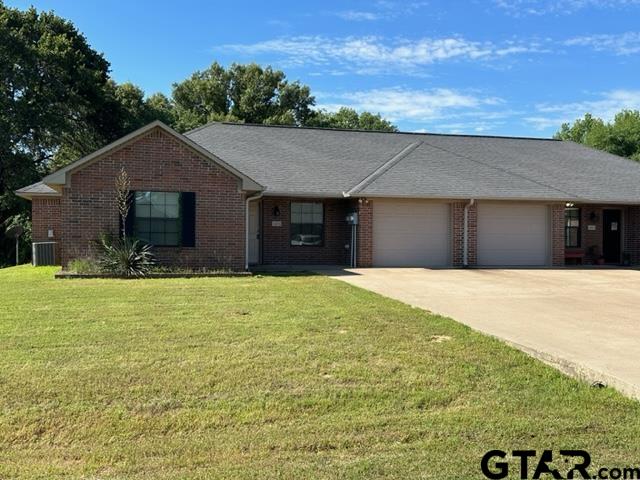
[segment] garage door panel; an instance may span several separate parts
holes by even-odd
[[[541,205],[480,203],[478,207],[477,230],[477,264],[483,266],[542,266],[549,264],[549,211],[547,206]]]
[[[450,265],[450,208],[448,204],[416,201],[388,200],[376,200],[373,207],[374,216],[373,225],[373,260],[374,266],[443,266]]]

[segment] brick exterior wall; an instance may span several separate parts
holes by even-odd
[[[374,202],[365,198],[360,200],[355,200],[355,207],[358,211],[359,223],[357,227],[357,267],[367,268],[372,266],[373,262],[373,214]]]
[[[607,205],[582,204],[575,206],[581,208],[581,247],[585,252],[584,264],[594,264],[599,256],[603,254],[603,233],[604,229],[603,216],[603,210],[608,209],[620,209],[622,213],[621,217],[622,239],[622,252],[623,260],[626,255],[631,265],[636,265],[640,264],[640,206],[621,206]],[[591,231],[588,226],[596,228]],[[593,213],[595,218],[591,219]]]
[[[56,242],[55,251],[56,263],[60,263],[61,235],[61,198],[56,198],[33,197],[32,202],[32,242]],[[53,230],[53,237],[48,236],[49,230]]]
[[[196,192],[196,246],[191,248],[167,247],[156,247],[155,252],[161,264],[191,267],[227,267],[240,270],[244,268],[245,220],[244,195],[240,192],[238,179],[210,162],[162,130],[154,129],[141,137],[112,152],[106,154],[96,161],[71,175],[70,184],[64,188],[61,204],[62,223],[61,228],[61,260],[64,267],[73,258],[92,255],[92,242],[103,233],[118,234],[118,215],[115,202],[114,181],[121,167],[125,168],[131,180],[131,189],[142,191],[171,191]]]
[[[636,265],[640,264],[640,206],[628,206],[623,212],[623,251],[623,255],[627,253],[629,261],[632,265]]]
[[[565,255],[565,245],[564,230],[565,220],[564,218],[565,204],[560,203],[550,205],[551,213],[551,258],[552,266],[564,266],[565,262],[564,253]]]
[[[464,211],[469,202],[456,202],[451,204],[452,228],[452,262],[453,266],[464,266]],[[468,208],[468,259],[467,257],[468,266],[475,266],[477,263],[477,202]]]
[[[60,198],[52,198],[34,197],[32,200],[32,240],[35,242],[59,241],[61,233]],[[51,239],[48,235],[49,230],[53,230],[53,236]]]
[[[595,205],[575,205],[581,209],[580,220],[581,247],[585,252],[584,264],[593,264],[602,253],[603,249],[603,232],[602,207]],[[595,214],[595,219],[591,219],[591,213]],[[595,227],[595,230],[590,230],[588,226]]]
[[[350,256],[351,230],[345,219],[347,215],[353,208],[350,201],[342,199],[295,198],[281,197],[263,197],[262,202],[262,264],[270,265],[348,265]],[[322,202],[324,206],[324,241],[322,246],[291,246],[290,241],[290,205],[292,201],[305,202]],[[275,206],[279,211],[278,217],[273,214]]]

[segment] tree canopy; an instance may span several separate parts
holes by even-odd
[[[554,138],[573,141],[614,154],[640,161],[640,110],[623,110],[614,116],[613,122],[606,122],[588,113],[582,118],[571,124],[567,123],[563,124],[560,129],[554,136]]]
[[[311,96],[309,87],[296,82],[289,82],[284,72],[267,67],[263,68],[254,63],[246,65],[233,64],[227,69],[215,62],[204,71],[196,71],[187,79],[173,85],[172,98],[175,109],[175,126],[180,131],[185,131],[215,120],[241,121],[249,123],[304,125],[312,112],[311,108],[315,103],[315,98]]]
[[[359,114],[352,108],[343,107],[335,112],[329,112],[325,110],[316,111],[309,117],[305,125],[330,128],[334,128],[364,130],[371,130],[391,132],[395,132],[399,129],[389,121],[384,119],[378,114],[374,114],[365,111]]]
[[[106,100],[104,93],[108,80],[108,62],[90,47],[82,34],[69,22],[51,13],[39,13],[33,8],[23,11],[5,7],[0,1],[0,226],[16,221],[12,217],[28,211],[28,206],[13,194],[13,190],[35,181],[48,171],[50,163],[63,144],[79,152],[89,152],[104,142],[101,132],[109,132],[104,108]],[[0,227],[0,265],[8,258],[7,239],[2,235],[4,228]]]

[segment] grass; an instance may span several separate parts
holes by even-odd
[[[640,404],[609,389],[596,390],[569,378],[515,350],[452,321],[321,276],[281,276],[148,280],[53,280],[54,268],[21,267],[0,270],[0,478],[182,479],[229,478],[480,478],[479,459],[488,450],[583,448],[591,453],[595,466],[627,466],[640,458]]]

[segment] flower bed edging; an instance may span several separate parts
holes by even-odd
[[[150,279],[173,278],[196,278],[219,277],[239,277],[252,276],[252,272],[229,272],[175,273],[150,273],[142,277],[135,277],[120,275],[106,273],[102,274],[100,273],[84,274],[71,272],[59,271],[54,274],[55,279]]]

